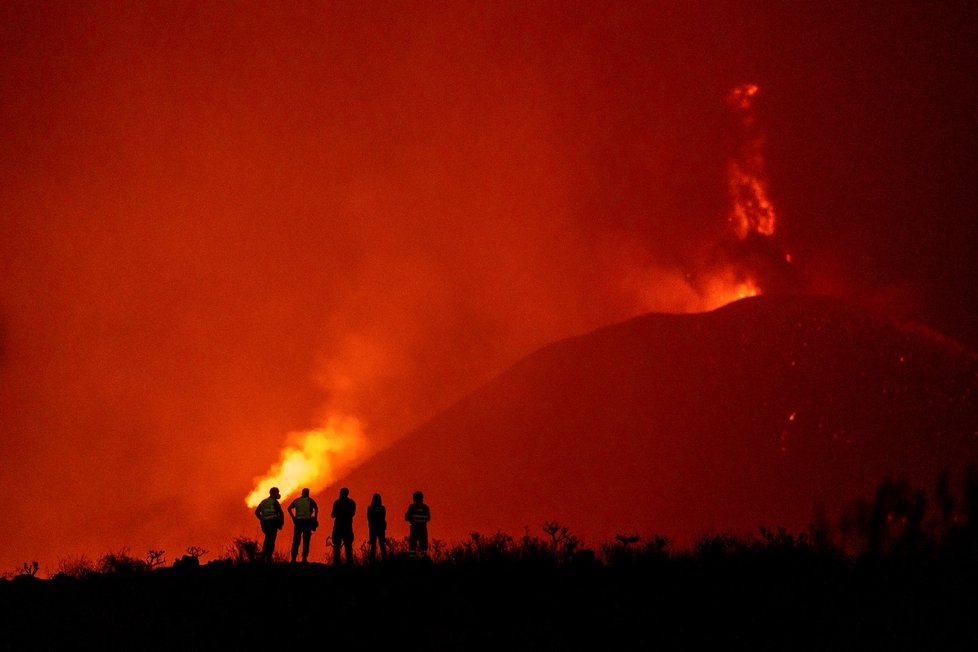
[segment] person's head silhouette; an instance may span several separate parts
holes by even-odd
[[[339,494],[341,498],[346,498],[349,494],[349,489],[344,487],[345,488],[341,488]]]
[[[379,493],[375,493],[372,498],[372,504],[375,505],[380,505],[382,501],[381,496]]]
[[[423,502],[423,497],[424,499],[423,493],[419,490],[420,491],[415,491],[413,495],[413,499],[415,503],[419,503]]]
[[[310,489],[308,488],[303,488],[301,494],[304,497],[308,497],[310,494]]]

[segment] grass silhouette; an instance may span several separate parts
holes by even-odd
[[[978,489],[978,474],[969,469],[960,492],[955,493],[946,474],[939,478],[931,495],[900,480],[886,479],[872,497],[855,501],[836,525],[814,524],[801,534],[780,528],[759,528],[754,536],[711,535],[680,551],[667,536],[622,533],[595,549],[586,548],[569,527],[553,522],[543,523],[539,534],[471,533],[466,540],[451,544],[433,539],[428,559],[408,557],[406,540],[390,540],[388,559],[369,563],[362,545],[355,566],[332,567],[330,540],[322,563],[258,562],[258,541],[238,536],[218,558],[200,563],[207,551],[192,546],[170,565],[160,550],[139,559],[122,550],[94,560],[67,560],[50,580],[38,579],[36,566],[30,563],[0,582],[0,649],[73,649],[91,644],[103,649],[253,649],[267,645],[312,644],[371,649],[393,646],[432,650],[469,649],[567,650],[591,640],[600,647],[687,649],[715,645],[728,649],[973,649],[978,642]]]

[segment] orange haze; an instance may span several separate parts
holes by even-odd
[[[701,311],[766,290],[782,274],[789,240],[795,267],[817,259],[843,294],[855,270],[870,269],[866,287],[898,287],[883,249],[878,267],[846,254],[863,251],[877,213],[854,210],[852,224],[831,221],[829,208],[859,199],[850,155],[824,144],[861,142],[831,129],[867,127],[862,107],[875,107],[861,76],[844,93],[816,76],[893,69],[909,87],[926,76],[886,63],[851,32],[865,22],[876,30],[881,17],[777,4],[758,10],[737,3],[443,2],[205,3],[177,2],[7,2],[0,5],[0,484],[8,514],[0,548],[0,575],[36,558],[47,575],[65,558],[164,548],[170,561],[190,546],[203,546],[213,560],[236,535],[258,536],[250,505],[274,480],[290,495],[303,485],[318,490],[542,345],[650,311]],[[907,48],[902,30],[880,35]],[[914,123],[910,103],[894,124]],[[829,136],[813,144],[813,119]],[[745,81],[757,86],[725,101]],[[886,232],[902,237],[894,217]],[[880,190],[862,208],[884,201]]]
[[[306,486],[315,491],[338,480],[337,466],[353,467],[372,451],[366,444],[361,425],[355,418],[333,419],[324,428],[290,434],[290,441],[280,454],[281,459],[257,483],[244,501],[253,509],[276,486],[286,498]],[[645,311],[680,312],[701,312],[713,310],[733,301],[759,295],[762,291],[746,262],[731,260],[721,267],[708,270],[694,283],[667,271],[656,274],[639,270],[633,278],[635,294]],[[775,214],[773,205],[768,198],[764,179],[762,141],[757,135],[746,137],[741,152],[734,156],[728,167],[728,185],[730,189],[730,219],[736,239],[745,240],[752,232],[771,237],[775,231]],[[744,84],[733,89],[727,99],[746,128],[753,128],[752,102],[759,89],[756,84]],[[346,388],[354,394],[363,390],[363,383]],[[344,372],[343,361],[338,361],[335,366],[340,374]],[[346,361],[356,367],[358,362]]]

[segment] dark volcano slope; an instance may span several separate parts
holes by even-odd
[[[560,521],[592,546],[614,538],[615,533],[666,534],[682,545],[708,532],[755,532],[759,526],[805,529],[818,505],[832,519],[858,496],[868,496],[887,475],[903,478],[929,490],[942,468],[959,475],[965,465],[978,461],[978,357],[934,332],[895,325],[848,304],[822,297],[768,296],[743,300],[709,313],[688,315],[650,314],[545,347],[359,467],[341,481],[365,509],[373,492],[381,492],[388,507],[391,537],[407,534],[402,516],[414,489],[422,489],[432,509],[431,537],[454,541],[474,532],[540,535],[544,520]]]

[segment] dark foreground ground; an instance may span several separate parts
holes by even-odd
[[[705,649],[824,650],[978,650],[978,573],[975,565],[937,561],[861,560],[767,551],[764,555],[677,557],[610,563],[588,561],[557,563],[505,560],[431,564],[403,558],[372,566],[334,568],[320,564],[235,564],[225,561],[186,568],[166,568],[135,573],[102,573],[77,579],[61,576],[46,580],[24,576],[0,582],[0,649],[72,650],[92,647],[97,650],[282,649],[367,650],[396,649],[449,650]]]

